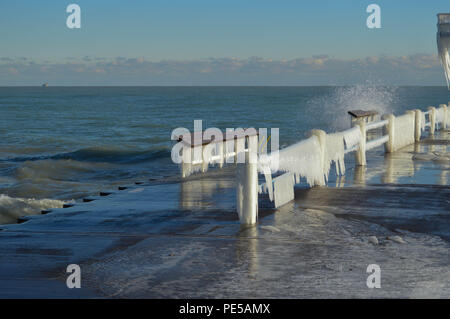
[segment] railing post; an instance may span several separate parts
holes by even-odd
[[[434,135],[435,130],[436,118],[436,111],[435,107],[429,106],[431,107],[428,107],[430,123],[430,134],[433,135]]]
[[[443,104],[441,105],[440,105],[443,110],[443,118],[442,125],[441,129],[445,130],[447,127],[447,123],[448,109],[447,105]]]
[[[257,162],[256,155],[258,143],[258,135],[248,136],[248,152],[245,153],[245,163],[237,163],[236,171],[237,179],[237,209],[241,225],[242,224],[255,224],[257,220],[258,208],[258,183]]]
[[[359,126],[361,133],[361,138],[358,149],[356,150],[355,155],[356,165],[361,166],[365,166],[366,164],[366,124],[364,120],[363,119],[355,122],[355,124]]]
[[[415,140],[416,142],[420,141],[421,136],[422,118],[422,114],[421,110],[417,109],[413,111],[415,115]]]
[[[321,156],[320,158],[322,170],[325,176],[324,166],[325,168],[325,157],[326,137],[326,132],[322,130],[316,129],[314,129],[309,132],[309,136],[317,136],[319,141],[320,147],[320,152]],[[315,182],[315,186],[321,186],[325,185],[325,179],[318,181]]]
[[[181,170],[181,174],[182,178],[186,178],[190,173],[192,169],[192,148],[189,146],[184,145],[182,151],[182,157]]]
[[[210,145],[202,146],[204,145],[200,146],[202,154],[202,157],[201,172],[204,173],[208,170],[209,160],[205,155],[211,156],[211,151],[209,148],[212,146]],[[205,149],[207,149],[207,153],[209,154],[205,154]]]
[[[387,115],[383,115],[383,120],[388,120],[388,124],[384,127],[383,134],[389,136],[389,140],[388,141],[385,145],[385,152],[387,153],[391,153],[394,151],[395,139],[394,131],[395,121],[395,117],[392,113]]]
[[[225,155],[224,155],[226,151],[225,148],[225,144],[226,144],[223,140],[222,142],[218,142],[217,146],[216,146],[218,150],[218,154],[220,158],[219,161],[219,168],[222,168],[224,164],[225,160]]]

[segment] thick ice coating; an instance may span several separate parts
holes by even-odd
[[[297,184],[300,180],[300,177],[305,177],[307,182],[310,186],[317,185],[324,185],[325,182],[321,158],[321,154],[319,141],[316,136],[311,136],[311,137],[298,143],[292,145],[277,152],[273,152],[270,154],[260,156],[258,163],[258,170],[262,173],[267,172],[266,166],[274,173],[278,171],[286,172],[290,172],[294,174]]]

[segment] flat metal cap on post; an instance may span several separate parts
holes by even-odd
[[[356,110],[352,110],[348,111],[348,114],[355,118],[364,118],[366,117],[378,115],[378,112],[374,111]]]

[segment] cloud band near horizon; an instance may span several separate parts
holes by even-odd
[[[381,85],[445,85],[443,71],[437,55],[425,54],[413,54],[406,56],[376,56],[354,59],[339,59],[323,55],[285,60],[275,60],[261,57],[239,58],[211,58],[195,60],[174,60],[150,61],[142,57],[132,58],[119,57],[111,59],[100,57],[68,58],[62,62],[38,61],[24,57],[20,58],[0,57],[0,86],[19,85],[39,85],[47,81],[52,85],[221,85],[350,85],[367,83]]]

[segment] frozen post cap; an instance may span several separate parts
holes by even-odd
[[[441,61],[442,66],[443,66],[448,88],[450,88],[450,59],[449,55],[450,47],[450,13],[437,13],[438,20],[437,29],[437,38],[438,54]]]

